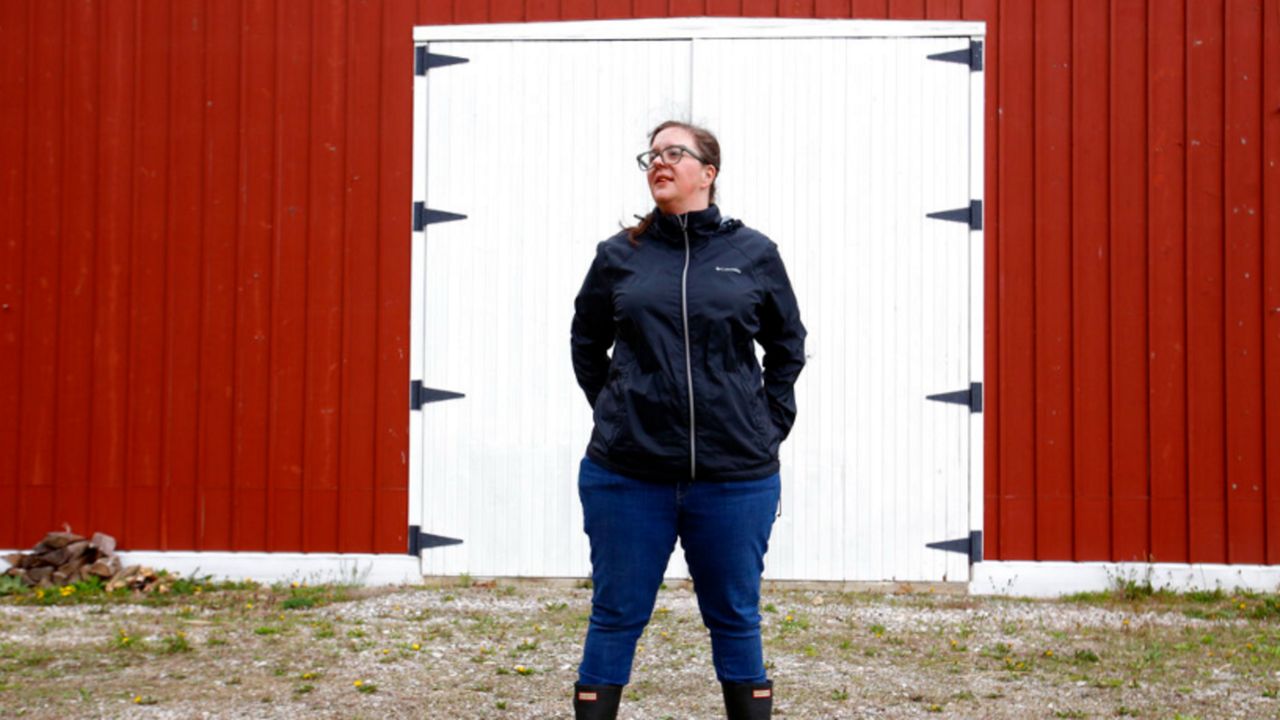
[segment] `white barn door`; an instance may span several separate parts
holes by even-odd
[[[598,242],[652,204],[634,160],[652,127],[666,118],[691,119],[716,131],[722,143],[721,209],[775,238],[790,271],[807,327],[809,363],[797,387],[800,419],[783,449],[783,501],[766,565],[770,579],[968,581],[968,555],[928,546],[966,538],[973,527],[971,431],[981,418],[962,406],[929,401],[926,396],[968,389],[981,370],[972,366],[973,235],[967,224],[927,218],[931,212],[967,207],[972,194],[969,67],[927,57],[969,47],[969,38],[878,38],[431,41],[428,51],[469,61],[428,71],[416,94],[420,118],[415,197],[432,210],[467,215],[465,220],[429,224],[415,236],[413,376],[429,388],[466,394],[460,399],[429,403],[412,415],[411,504],[425,537],[460,539],[462,543],[421,550],[425,575],[586,576],[590,568],[576,489],[576,471],[590,431],[590,411],[573,378],[567,347],[572,301]],[[678,549],[667,574],[685,574]]]

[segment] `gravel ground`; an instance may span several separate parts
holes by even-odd
[[[552,585],[475,584],[453,587],[350,591],[351,598],[312,608],[287,609],[290,588],[256,588],[164,599],[162,603],[0,604],[0,717],[277,718],[565,718],[589,606],[589,590]],[[1056,717],[1239,718],[1280,717],[1280,605],[1274,597],[1216,595],[1200,598],[1148,596],[1132,600],[1097,595],[1065,602],[1025,601],[935,594],[879,595],[774,589],[764,599],[765,651],[777,687],[776,718],[1052,718]],[[706,636],[691,591],[676,587],[660,592],[657,611],[643,639],[621,718],[723,718]]]

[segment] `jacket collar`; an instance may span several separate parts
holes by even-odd
[[[672,242],[683,243],[686,231],[691,242],[706,238],[726,228],[732,223],[723,221],[719,209],[714,203],[707,208],[678,215],[667,215],[655,207],[654,211],[656,218],[650,229],[656,236]],[[682,230],[682,218],[685,223]]]

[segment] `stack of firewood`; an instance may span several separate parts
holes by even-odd
[[[168,588],[151,568],[136,566],[124,567],[115,551],[116,542],[112,536],[97,532],[89,539],[68,531],[48,533],[29,553],[14,553],[3,558],[11,565],[4,574],[22,579],[27,585],[45,587],[69,585],[95,577],[103,581],[108,591],[123,587],[140,590],[165,592]]]

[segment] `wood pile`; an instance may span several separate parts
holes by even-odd
[[[89,539],[68,531],[49,533],[27,553],[16,553],[3,557],[11,565],[3,574],[20,578],[29,586],[49,587],[69,585],[95,577],[103,582],[108,592],[123,587],[137,590],[165,592],[168,588],[152,569],[135,565],[124,568],[115,550],[116,542],[112,536],[97,532]]]

